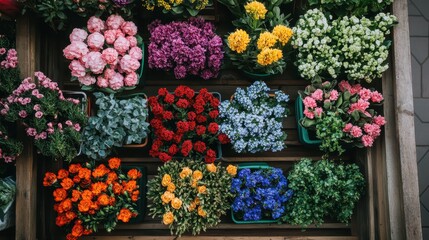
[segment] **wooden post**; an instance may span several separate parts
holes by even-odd
[[[23,129],[19,129],[20,136],[24,143],[24,147],[23,152],[16,162],[16,184],[17,188],[16,195],[16,240],[29,240],[36,239],[36,206],[37,200],[36,196],[37,192],[37,165],[34,159],[33,152],[33,143],[29,138],[25,136]],[[27,14],[25,16],[21,16],[17,21],[16,42],[17,51],[19,56],[19,64],[21,72],[21,78],[32,76],[36,68],[36,26],[34,18],[33,18]]]
[[[416,156],[415,131],[414,128],[414,114],[412,84],[412,77],[409,34],[408,9],[407,0],[395,0],[393,4],[393,13],[398,19],[399,23],[395,28],[393,32],[393,44],[394,42],[393,61],[394,61],[392,82],[386,84],[393,84],[393,108],[395,112],[394,124],[395,128],[390,131],[395,131],[396,137],[394,142],[392,142],[391,147],[396,147],[397,155],[392,155],[393,159],[386,160],[394,160],[393,164],[400,167],[390,173],[399,179],[398,185],[390,185],[389,201],[396,201],[395,205],[399,208],[394,211],[390,217],[390,221],[391,239],[400,239],[417,240],[422,239],[422,234],[418,182],[418,174]],[[386,181],[388,185],[396,183],[389,183],[389,177]],[[399,195],[399,199],[394,197]],[[395,190],[392,188],[400,188]]]

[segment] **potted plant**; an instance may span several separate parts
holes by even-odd
[[[13,122],[19,122],[23,124],[27,135],[34,138],[36,147],[39,153],[45,156],[51,157],[56,160],[63,159],[70,162],[79,152],[81,140],[81,131],[86,124],[87,118],[79,100],[72,98],[65,98],[63,92],[58,88],[58,84],[45,76],[42,72],[35,72],[35,81],[31,77],[24,79],[17,89],[4,100],[0,102],[0,113],[6,121]]]
[[[228,136],[235,151],[239,153],[244,152],[254,153],[264,151],[281,151],[285,146],[284,142],[287,136],[282,129],[283,120],[289,112],[287,105],[290,97],[280,90],[270,94],[270,89],[263,81],[257,81],[245,89],[237,88],[235,93],[230,101],[223,101],[219,108],[221,121],[220,127],[220,131]]]
[[[0,231],[15,225],[14,217],[15,211],[14,204],[15,200],[16,188],[16,184],[13,178],[9,176],[9,177],[4,178],[0,179]]]
[[[294,165],[288,176],[289,188],[293,190],[294,195],[286,204],[287,211],[282,220],[293,225],[299,225],[306,227],[312,224],[319,225],[323,223],[326,217],[331,217],[331,219],[346,223],[350,221],[353,212],[365,186],[365,179],[359,168],[356,164],[341,164],[328,160],[311,161],[310,159],[303,159]]]
[[[227,48],[225,47],[226,53],[234,66],[243,71],[249,77],[254,80],[261,80],[275,74],[282,73],[286,65],[285,58],[286,50],[286,46],[293,34],[293,31],[288,26],[285,15],[281,14],[279,6],[283,1],[278,1],[274,4],[268,3],[266,4],[272,8],[268,10],[263,3],[256,1],[251,1],[244,5],[244,11],[241,9],[242,14],[239,19],[233,22],[237,29],[226,37]],[[226,5],[232,7],[230,1],[220,1]]]
[[[301,16],[293,30],[296,34],[292,38],[291,44],[297,51],[297,60],[295,63],[302,77],[306,79],[312,79],[316,77],[324,77],[336,79],[341,78],[347,78],[348,80],[359,81],[364,80],[369,83],[376,78],[380,78],[383,72],[388,69],[387,57],[390,43],[385,37],[390,34],[390,29],[396,22],[396,17],[388,13],[380,13],[371,19],[364,17],[343,17],[332,20],[332,15],[327,15],[319,9],[311,9]],[[352,1],[355,3],[360,1]]]
[[[293,191],[288,188],[288,182],[281,169],[268,166],[266,163],[249,163],[247,164],[238,164],[238,175],[232,180],[231,191],[235,196],[231,207],[232,219],[235,223],[243,224],[248,223],[274,223],[279,221],[282,216],[286,214],[287,210],[285,206],[287,201],[292,197]]]
[[[316,135],[321,141],[320,149],[326,152],[337,152],[341,155],[344,151],[344,143],[356,147],[371,147],[376,138],[381,134],[381,128],[386,122],[383,116],[377,114],[373,107],[382,104],[383,98],[382,94],[375,90],[368,89],[363,87],[359,84],[351,84],[346,81],[341,81],[338,85],[339,90],[335,89],[337,81],[325,82],[318,81],[306,87],[305,91],[299,91],[304,106],[303,117],[299,123],[302,127],[315,131]]]
[[[208,6],[210,6],[214,3],[210,0],[203,1],[199,0],[198,1],[192,0],[174,1],[152,0],[142,0],[143,7],[147,10],[152,11],[156,8],[160,8],[163,13],[170,13],[174,15],[179,15],[190,16],[194,17],[198,15],[199,12]]]
[[[157,157],[164,162],[170,161],[174,157],[180,157],[194,159],[204,159],[205,163],[210,163],[214,162],[216,158],[221,158],[221,149],[220,144],[228,143],[229,139],[219,131],[219,112],[220,94],[216,93],[210,93],[206,88],[200,89],[198,93],[186,86],[178,86],[172,94],[165,88],[159,88],[157,96],[149,97],[149,104],[152,116],[150,123],[153,140],[152,146],[149,154],[153,157]]]
[[[133,89],[138,85],[143,69],[143,55],[142,38],[137,33],[137,26],[131,21],[125,21],[120,15],[111,15],[104,21],[94,16],[89,19],[87,23],[87,29],[74,28],[69,37],[71,43],[63,51],[64,57],[71,61],[69,67],[72,76],[72,80],[78,80],[81,85],[83,90],[100,90],[112,93],[119,91]]]
[[[89,119],[88,124],[84,130],[83,135],[83,142],[82,153],[93,159],[102,159],[109,155],[115,147],[121,147],[128,144],[138,144],[143,147],[147,140],[149,123],[147,122],[148,114],[146,95],[142,94],[135,94],[123,99],[117,98],[112,94],[106,95],[97,91],[94,95],[96,99],[95,103],[98,107],[97,113]]]
[[[51,172],[47,172],[44,177],[43,182],[44,187],[54,187],[53,195],[55,203],[54,209],[57,213],[56,221],[56,225],[60,227],[67,227],[68,231],[67,235],[67,239],[76,239],[84,235],[88,235],[98,230],[99,225],[103,225],[107,232],[114,230],[118,221],[128,222],[139,214],[137,207],[137,202],[140,198],[141,186],[146,182],[139,180],[147,176],[142,176],[141,172],[134,168],[127,171],[126,173],[122,171],[120,158],[110,158],[107,165],[103,164],[96,164],[88,162],[83,165],[79,164],[72,164],[66,169],[60,169],[57,174]]]
[[[313,0],[308,1],[308,6],[311,8],[317,8],[325,10],[337,16],[342,16],[346,15],[353,16],[360,16],[365,15],[368,13],[374,12],[375,13],[382,12],[385,8],[393,3],[393,0],[387,0],[369,1],[365,0],[349,1],[333,1]]]
[[[216,78],[221,68],[222,60],[224,55],[222,49],[222,41],[220,37],[216,35],[214,25],[208,22],[205,22],[203,18],[191,18],[186,21],[176,21],[166,24],[162,24],[158,19],[151,23],[148,27],[150,34],[150,43],[148,49],[148,58],[149,68],[158,69],[168,71],[173,71],[176,79],[182,79],[189,75],[197,76],[205,79]]]
[[[16,49],[12,48],[12,44],[10,40],[5,36],[0,36],[0,98],[7,97],[20,83],[20,78],[19,76],[20,72],[18,66],[18,60],[17,53]]]
[[[148,200],[152,203],[148,206],[149,214],[153,217],[162,217],[162,223],[170,228],[171,233],[179,236],[188,231],[195,235],[205,230],[210,227],[214,227],[221,221],[220,217],[226,213],[230,206],[227,204],[232,196],[230,189],[232,176],[235,176],[237,170],[235,166],[230,165],[226,168],[220,165],[210,164],[206,164],[200,161],[189,160],[187,161],[170,161],[158,168],[158,174],[148,182]]]

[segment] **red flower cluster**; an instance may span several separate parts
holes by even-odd
[[[92,233],[92,229],[97,227],[99,223],[104,223],[105,229],[111,229],[115,226],[117,221],[127,222],[133,217],[137,216],[136,206],[135,202],[139,199],[139,187],[136,180],[142,177],[142,173],[136,169],[129,170],[125,176],[120,169],[121,160],[118,158],[111,158],[108,162],[108,166],[101,164],[96,167],[89,164],[85,167],[80,164],[71,164],[68,169],[60,169],[57,174],[50,172],[46,172],[43,182],[43,186],[54,186],[53,196],[55,202],[54,209],[58,214],[56,218],[56,225],[60,227],[70,225],[72,231],[67,234],[66,239],[77,239],[84,235],[88,235]]]
[[[186,86],[178,86],[173,93],[168,92],[166,88],[159,89],[158,96],[150,97],[148,101],[153,117],[150,122],[154,139],[150,152],[150,156],[157,157],[164,162],[170,161],[174,156],[192,158],[204,158],[206,163],[211,163],[215,161],[216,153],[212,148],[216,146],[219,142],[223,144],[230,142],[228,138],[225,134],[219,133],[218,117],[219,113],[218,109],[220,102],[214,95],[204,88],[197,93],[192,89]]]

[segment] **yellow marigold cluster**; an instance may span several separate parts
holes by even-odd
[[[273,34],[277,37],[279,41],[282,45],[283,46],[288,43],[291,38],[293,34],[293,30],[290,28],[283,25],[276,25],[273,30]]]
[[[276,44],[277,40],[277,36],[267,31],[262,33],[261,33],[257,41],[257,47],[260,51],[261,50],[265,48],[270,48],[274,46]]]
[[[245,7],[246,13],[247,13],[253,17],[251,18],[257,19],[255,20],[264,19],[265,17],[266,12],[267,14],[267,10],[265,7],[263,3],[256,1],[252,1],[245,5]]]
[[[280,59],[283,57],[282,51],[278,49],[266,48],[265,48],[258,54],[257,59],[258,64],[263,65],[261,66],[266,66],[278,61]]]
[[[245,31],[241,29],[237,29],[237,30],[229,35],[227,41],[228,41],[228,45],[231,50],[237,52],[237,53],[241,53],[245,51],[250,41],[250,38],[246,31]]]

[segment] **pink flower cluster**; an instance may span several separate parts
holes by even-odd
[[[0,62],[0,67],[4,69],[15,68],[17,67],[18,63],[17,51],[15,49],[11,49],[7,50],[4,48],[0,48],[0,56],[7,54],[3,61]]]
[[[370,147],[373,145],[374,141],[381,133],[381,127],[386,124],[385,118],[381,115],[377,115],[375,111],[371,107],[375,104],[381,104],[384,99],[381,93],[375,90],[371,90],[363,87],[359,84],[351,84],[344,80],[338,84],[339,91],[332,89],[317,89],[308,94],[303,100],[305,118],[312,119],[322,118],[325,111],[337,111],[342,119],[346,121],[343,131],[346,135],[347,139],[365,147]],[[337,106],[337,100],[347,92],[351,94],[349,104],[344,104],[344,99],[342,99],[343,103]],[[350,115],[359,116],[358,119]],[[338,111],[338,107],[342,109],[342,111]],[[329,85],[324,83],[322,85]]]
[[[104,21],[94,16],[89,19],[87,23],[87,27],[88,31],[76,27],[72,32],[69,37],[71,44],[66,47],[63,51],[64,56],[71,61],[69,67],[72,76],[77,78],[82,85],[91,86],[95,84],[99,88],[109,88],[113,90],[118,90],[124,87],[132,87],[138,85],[139,76],[135,73],[140,67],[140,63],[143,56],[142,49],[138,46],[137,35],[137,27],[133,22],[125,21],[120,15],[111,15]]]

